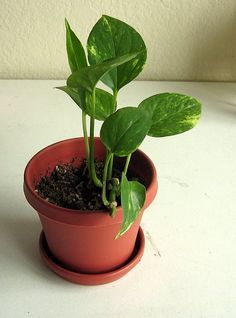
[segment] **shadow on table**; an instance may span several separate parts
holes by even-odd
[[[29,275],[35,275],[55,283],[64,283],[65,281],[61,279],[44,265],[40,257],[39,250],[39,237],[41,230],[41,225],[39,220],[35,217],[31,217],[27,218],[25,217],[15,218],[5,215],[5,217],[1,217],[1,224],[6,237],[5,246],[1,252],[2,256],[4,254],[6,258],[10,259],[10,266],[14,261],[14,269],[16,264],[20,274],[20,272],[30,271]],[[19,210],[17,214],[22,215]]]

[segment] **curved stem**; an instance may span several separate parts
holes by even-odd
[[[118,90],[116,89],[114,89],[113,94],[113,114],[116,110],[117,104],[117,100]],[[112,178],[113,164],[113,160],[114,156],[113,153],[110,161],[108,175],[108,179],[111,179]]]
[[[82,113],[82,123],[83,131],[85,146],[86,153],[86,157],[88,164],[89,167],[89,144],[87,130],[86,118],[86,114],[84,110]]]
[[[114,155],[112,154],[109,164],[108,173],[108,179],[111,179],[112,178],[113,164]]]
[[[102,197],[103,203],[105,206],[109,206],[110,203],[109,202],[106,197],[106,188],[107,178],[107,174],[109,163],[112,155],[113,154],[109,152],[107,155],[105,162],[104,170],[103,172],[103,176],[102,193]]]
[[[102,187],[102,183],[97,177],[95,168],[94,157],[94,130],[95,120],[92,116],[90,119],[90,153],[89,157],[90,169],[90,177],[93,181],[96,187]],[[93,90],[92,99],[92,104],[93,116],[95,113],[95,89]]]
[[[126,175],[128,168],[131,157],[132,154],[129,154],[126,159],[126,161],[124,169],[124,174]]]

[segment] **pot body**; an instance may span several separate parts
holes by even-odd
[[[40,218],[50,251],[64,267],[74,271],[88,273],[101,273],[113,270],[121,266],[127,262],[131,256],[133,251],[141,219],[144,209],[148,207],[155,197],[157,190],[157,179],[155,167],[151,161],[142,151],[138,150],[132,155],[132,159],[130,163],[130,169],[144,181],[147,189],[145,205],[138,218],[127,232],[120,238],[115,240],[114,238],[119,231],[122,223],[122,208],[118,207],[115,217],[111,218],[107,210],[101,211],[82,211],[63,208],[49,203],[38,195],[34,190],[36,184],[42,176],[49,174],[54,169],[57,164],[73,162],[73,164],[79,166],[85,157],[85,150],[83,138],[73,138],[52,145],[45,148],[36,154],[30,161],[25,169],[24,180],[24,190],[26,198],[33,208],[37,210]],[[99,138],[95,138],[95,159],[104,159],[105,153],[105,149]]]

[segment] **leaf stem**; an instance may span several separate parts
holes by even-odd
[[[82,123],[83,131],[85,146],[86,153],[86,157],[88,164],[89,167],[89,144],[87,130],[86,118],[86,114],[85,111],[82,111]]]
[[[113,114],[116,110],[117,104],[117,100],[118,90],[115,88],[113,92]],[[112,153],[112,155],[109,165],[108,175],[108,179],[111,179],[112,178],[113,164],[114,155]]]
[[[113,164],[114,155],[112,154],[109,164],[108,173],[108,179],[110,180],[112,178]]]
[[[102,197],[103,203],[105,206],[109,206],[110,203],[109,202],[107,199],[106,194],[106,189],[107,177],[107,173],[110,160],[112,156],[112,154],[113,153],[109,152],[106,157],[104,168],[103,175],[102,193]]]
[[[94,117],[95,113],[95,90],[94,88],[92,95],[92,115],[90,119],[90,141],[89,139],[90,145],[90,153],[89,157],[90,171],[90,177],[96,186],[101,188],[102,187],[102,183],[97,177],[95,168],[94,157],[94,129],[95,121]]]
[[[126,175],[130,161],[131,157],[132,154],[129,154],[126,159],[126,161],[124,169],[124,174]]]
[[[113,114],[116,110],[117,106],[117,100],[118,90],[115,88],[113,92]]]
[[[113,217],[115,216],[116,208],[117,204],[116,199],[116,188],[113,182],[112,188],[110,192],[109,198],[110,202],[110,207],[111,205],[110,212],[110,216]]]

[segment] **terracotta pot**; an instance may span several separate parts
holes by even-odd
[[[85,150],[83,138],[74,138],[56,143],[45,148],[36,154],[29,162],[25,170],[24,179],[24,190],[26,198],[33,208],[38,212],[43,228],[49,249],[54,256],[65,268],[82,273],[102,273],[113,270],[123,265],[129,258],[133,252],[141,218],[144,209],[148,207],[155,197],[157,190],[157,179],[155,167],[152,162],[142,151],[138,150],[133,154],[129,169],[133,170],[144,181],[147,188],[147,192],[145,205],[139,217],[129,230],[120,238],[114,241],[114,238],[118,232],[122,223],[122,208],[118,206],[115,218],[111,218],[106,210],[102,211],[82,211],[64,208],[51,204],[42,198],[34,191],[35,185],[43,175],[49,174],[55,167],[58,163],[68,163],[74,158],[73,164],[79,165],[85,157]],[[96,159],[103,159],[105,154],[105,149],[99,138],[95,138],[95,155]]]

